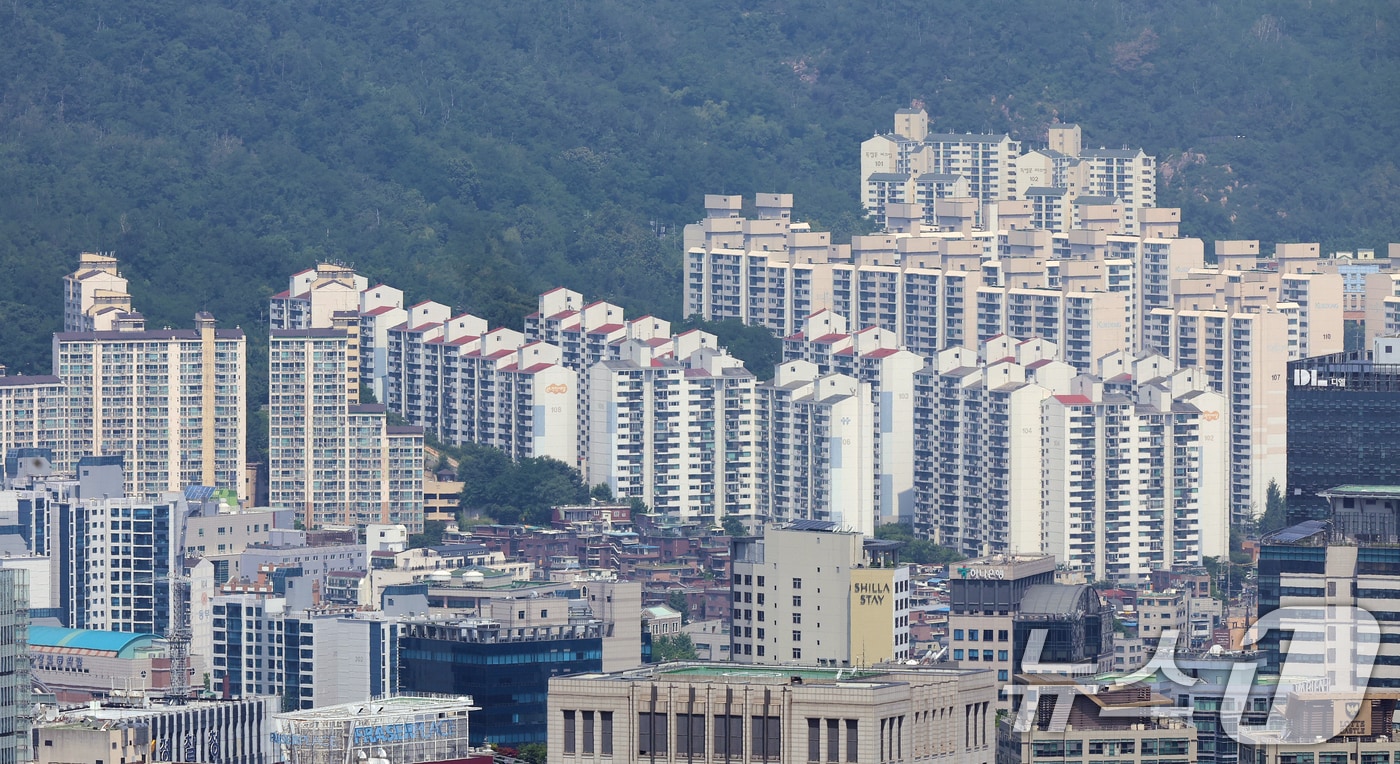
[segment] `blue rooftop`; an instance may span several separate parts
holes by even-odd
[[[36,625],[31,625],[28,630],[28,641],[31,646],[55,647],[111,653],[120,658],[133,658],[136,648],[149,646],[161,637],[154,634],[148,634],[76,629]]]

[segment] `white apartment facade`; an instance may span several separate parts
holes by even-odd
[[[1206,558],[1226,554],[1229,525],[1226,465],[1228,424],[1222,395],[1208,390],[1199,370],[1176,371],[1161,356],[1147,356],[1123,361],[1124,371],[1110,379],[1084,375],[1073,380],[1069,393],[1050,396],[1042,404],[1044,458],[1043,551],[1054,554],[1061,565],[1097,580],[1145,582],[1152,571],[1200,566]]]
[[[1232,524],[1259,516],[1270,480],[1285,487],[1287,460],[1287,363],[1296,352],[1297,314],[1286,306],[1275,306],[1252,312],[1233,312],[1222,309],[1157,309],[1147,315],[1144,330],[1147,348],[1173,359],[1179,367],[1200,367],[1206,374],[1212,389],[1221,391],[1225,398],[1222,417],[1229,417],[1229,505]]]
[[[871,326],[847,335],[845,319],[832,311],[822,310],[803,320],[802,330],[784,340],[784,359],[812,362],[820,374],[840,373],[870,385],[873,408],[872,432],[874,477],[872,483],[877,522],[881,524],[895,522],[912,523],[914,510],[914,374],[925,366],[925,358],[898,346],[893,332]]]
[[[821,374],[816,365],[803,361],[789,361],[777,366],[773,380],[756,387],[759,456],[758,515],[776,522],[806,519],[832,522],[873,536],[876,523],[874,496],[874,412],[870,384],[843,374]]]
[[[352,404],[347,391],[353,338],[341,329],[310,329],[306,330],[273,330],[270,340],[269,409],[269,499],[272,505],[296,509],[308,529],[329,525],[361,525],[369,523],[397,523],[422,532],[424,443],[422,428],[389,426],[383,404]]]
[[[19,376],[0,375],[0,454],[8,454],[17,449],[48,449],[56,455],[62,450],[65,436],[62,382],[59,377],[51,375]]]
[[[590,368],[588,483],[609,485],[615,498],[639,498],[656,513],[687,522],[699,521],[715,526],[728,515],[752,518],[757,510],[757,426],[755,414],[755,377],[736,359],[714,348],[712,335],[703,345],[684,355],[637,339],[621,343],[620,358],[597,363]]]
[[[368,280],[347,266],[335,263],[319,263],[313,268],[299,272],[290,277],[288,289],[273,296],[269,302],[269,328],[275,330],[300,330],[332,327],[334,313],[358,312],[360,308],[360,294],[369,287]]]

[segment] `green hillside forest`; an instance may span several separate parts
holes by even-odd
[[[826,0],[473,0],[163,0],[12,2],[0,8],[0,360],[14,372],[44,371],[61,311],[61,278],[82,250],[115,251],[150,325],[186,326],[199,308],[251,331],[255,355],[266,301],[293,271],[329,257],[406,290],[517,327],[538,291],[559,284],[642,311],[680,319],[680,228],[700,217],[705,193],[794,192],[798,216],[845,237],[866,227],[858,207],[858,143],[892,125],[892,111],[920,98],[940,131],[1005,131],[1034,145],[1054,120],[1083,124],[1088,145],[1141,145],[1162,160],[1160,203],[1185,207],[1186,232],[1209,238],[1321,241],[1327,249],[1383,246],[1399,237],[1400,5],[1392,0],[1046,0],[1042,2],[873,0],[861,3]]]

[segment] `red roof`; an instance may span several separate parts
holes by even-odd
[[[522,373],[533,374],[555,366],[554,364],[546,362],[540,362],[542,363],[535,364],[523,370]]]
[[[607,324],[600,326],[589,332],[590,335],[599,334],[606,334],[625,329],[625,325],[613,323],[615,324]]]
[[[811,341],[817,343],[832,343],[850,336],[845,334],[834,333],[830,334],[824,335]]]
[[[1082,395],[1054,395],[1055,399],[1067,405],[1092,405],[1093,401],[1089,397]]]
[[[371,317],[380,315],[396,309],[394,306],[380,306],[362,314],[364,316]]]
[[[278,293],[277,293],[272,296],[273,299],[278,299],[290,297],[290,290],[284,290]]]
[[[1029,364],[1025,367],[1029,370],[1037,369],[1052,362],[1051,359],[1040,359]]]
[[[796,341],[800,341],[804,339],[804,333],[800,331],[786,338],[788,340]]]
[[[882,358],[890,356],[899,352],[899,350],[895,348],[880,348],[866,354],[866,357],[873,358]]]

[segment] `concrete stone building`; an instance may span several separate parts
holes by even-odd
[[[741,761],[878,762],[919,761],[989,763],[996,761],[992,707],[995,693],[990,672],[879,665],[868,669],[788,668],[767,672],[732,671],[722,666],[699,664],[668,664],[662,667],[612,674],[585,674],[549,680],[548,745],[552,761],[573,764],[606,762]]]

